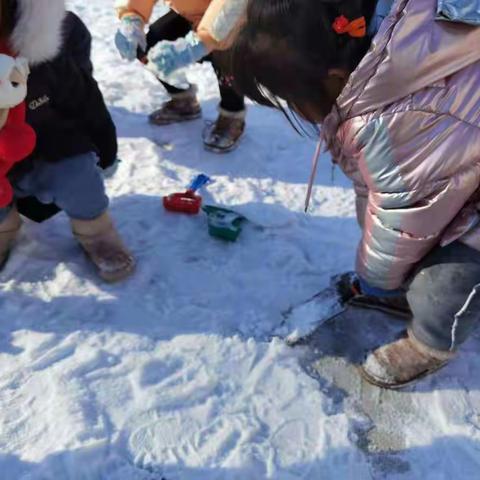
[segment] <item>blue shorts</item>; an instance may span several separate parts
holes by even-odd
[[[49,204],[54,203],[66,213],[71,219],[88,220],[96,218],[106,211],[109,204],[109,200],[105,192],[103,177],[101,170],[98,166],[98,158],[94,152],[88,153],[66,158],[58,162],[51,163],[35,159],[33,168],[24,174],[12,180],[12,185],[17,198],[32,196],[36,197],[41,203]],[[0,209],[0,222],[6,217],[12,206]]]

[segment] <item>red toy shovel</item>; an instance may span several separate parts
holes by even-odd
[[[190,214],[198,214],[202,204],[202,197],[195,193],[203,186],[211,182],[211,180],[208,176],[201,174],[194,179],[191,184],[185,192],[171,194],[163,198],[163,204],[166,210],[172,212]]]

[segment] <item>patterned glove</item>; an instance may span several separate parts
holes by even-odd
[[[154,47],[150,51],[148,55],[149,67],[155,74],[161,78],[167,78],[175,71],[198,61],[208,54],[208,50],[203,43],[194,32],[190,32],[186,37],[173,41],[164,41],[160,42]]]
[[[128,15],[123,18],[115,37],[115,44],[122,58],[131,61],[135,60],[137,57],[137,49],[141,49],[142,51],[146,51],[147,45],[146,37],[144,29],[144,22],[138,15]]]

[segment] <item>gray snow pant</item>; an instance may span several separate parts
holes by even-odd
[[[34,196],[41,202],[47,204],[54,203],[66,213],[71,219],[86,220],[91,220],[98,217],[107,210],[109,203],[108,197],[106,196],[103,178],[101,170],[98,166],[98,157],[92,152],[67,158],[55,163],[51,163],[39,160],[34,161],[33,168],[25,173],[10,179],[12,183],[16,198]],[[0,209],[0,222],[5,219],[12,206]]]
[[[480,252],[469,247],[459,242],[455,242],[445,247],[439,247],[432,251],[420,264],[412,278],[407,291],[407,298],[413,313],[412,329],[415,337],[427,345],[438,350],[447,351],[453,351],[468,338],[480,319]]]

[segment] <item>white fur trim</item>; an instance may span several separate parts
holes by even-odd
[[[198,87],[194,84],[190,84],[189,88],[183,91],[175,93],[169,93],[169,96],[173,99],[186,99],[196,97],[196,95],[198,91]],[[188,83],[188,80],[185,81]]]
[[[37,64],[54,58],[58,53],[61,47],[62,35],[62,26],[66,11],[64,0],[17,0],[18,6],[16,25],[10,39],[11,45],[17,54],[27,58],[31,64]]]
[[[236,112],[229,111],[224,109],[219,106],[218,107],[218,111],[221,116],[233,119],[244,120],[246,117],[246,108],[243,110]]]

